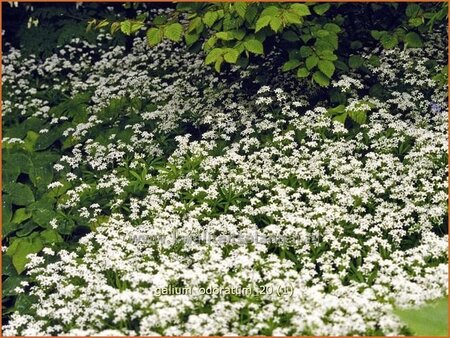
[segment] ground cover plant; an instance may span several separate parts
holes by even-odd
[[[18,33],[20,43],[4,45],[3,70],[3,222],[3,335],[365,335],[446,334],[446,322],[440,321],[432,332],[426,324],[431,318],[446,318],[448,274],[447,183],[448,171],[447,58],[446,7],[441,4],[215,4],[177,6],[130,5],[113,7],[56,7],[88,30],[74,29],[71,21],[60,23],[54,9],[38,6],[31,14],[31,24],[38,16],[43,27],[60,24],[58,36],[70,36],[41,47],[30,43],[30,35],[43,36],[39,25]],[[369,15],[356,29],[353,18]],[[226,20],[238,27],[226,28]]]

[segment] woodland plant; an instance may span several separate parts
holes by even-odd
[[[4,294],[9,316],[3,328],[3,335],[318,335],[393,335],[419,333],[404,317],[411,309],[447,296],[448,275],[447,194],[448,158],[447,117],[447,27],[436,23],[431,32],[421,31],[421,48],[362,46],[347,71],[334,73],[326,90],[286,69],[283,46],[275,47],[244,68],[233,63],[219,74],[203,64],[208,54],[190,50],[188,46],[165,39],[150,48],[146,37],[133,37],[131,48],[114,44],[109,32],[100,33],[95,42],[76,39],[42,60],[12,47],[3,59],[3,160]],[[152,23],[159,17],[177,18],[175,10],[148,10]]]

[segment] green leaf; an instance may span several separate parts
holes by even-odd
[[[417,33],[413,32],[408,32],[405,37],[405,41],[407,45],[407,47],[414,48],[419,48],[423,47],[423,43],[421,38]]]
[[[318,15],[322,15],[327,12],[330,8],[330,4],[328,3],[322,3],[324,4],[319,4],[314,6],[313,9]]]
[[[367,120],[367,113],[363,111],[350,111],[348,114],[351,119],[360,125],[365,124]]]
[[[420,13],[421,9],[419,5],[414,3],[409,3],[407,6],[405,13],[408,18],[416,17],[419,13]]]
[[[38,301],[37,297],[35,296],[31,296],[27,294],[20,294],[17,298],[14,307],[14,311],[17,312],[24,314],[31,314],[33,310],[32,309],[33,305],[35,305]]]
[[[331,78],[335,70],[335,66],[334,66],[333,62],[326,60],[319,60],[318,62],[318,66],[319,70],[329,78]]]
[[[214,67],[217,72],[220,72],[221,70],[221,66],[223,62],[224,59],[221,55],[218,59],[217,57]]]
[[[30,218],[32,216],[30,212],[29,212],[24,208],[20,208],[16,210],[13,217],[11,221],[11,223],[15,224],[19,224]]]
[[[300,56],[304,57],[304,58],[309,56],[313,54],[313,52],[312,48],[311,48],[307,46],[302,46],[300,49]]]
[[[299,68],[297,72],[297,77],[302,78],[304,78],[308,76],[309,75],[309,71],[305,68]]]
[[[290,30],[283,32],[282,37],[284,39],[288,41],[293,42],[299,41],[299,36],[294,32]]]
[[[161,42],[163,37],[162,30],[158,28],[151,28],[147,31],[146,35],[147,39],[147,44],[148,42],[149,46],[155,46]]]
[[[186,34],[185,37],[186,45],[189,46],[193,45],[193,44],[199,40],[200,36],[201,35],[195,34]]]
[[[218,38],[225,41],[230,41],[234,39],[234,34],[231,32],[219,32],[217,33],[216,34],[217,38]]]
[[[179,23],[175,23],[168,25],[164,30],[164,36],[170,40],[176,42],[180,42],[182,37],[183,31],[183,26]]]
[[[35,144],[35,150],[39,150],[37,151],[43,150],[47,148],[57,141],[62,135],[62,131],[61,128],[51,128],[47,133],[39,134],[39,136]]]
[[[229,63],[236,63],[237,59],[238,59],[239,55],[240,54],[238,50],[234,49],[229,49],[228,48],[227,53],[224,54],[224,60]]]
[[[49,229],[42,231],[40,234],[40,238],[41,238],[44,245],[47,244],[61,243],[64,241],[60,234],[55,230],[53,229]]]
[[[12,261],[14,266],[19,274],[23,272],[25,268],[25,265],[29,262],[28,255],[32,253],[36,253],[40,252],[43,247],[42,240],[38,237],[38,233],[34,233],[27,237],[16,238],[13,242],[11,246],[7,248],[6,254],[12,257]]]
[[[364,60],[361,56],[357,55],[351,55],[349,58],[349,64],[350,68],[356,69],[363,65],[364,61]]]
[[[206,66],[207,65],[214,63],[220,56],[224,54],[224,50],[221,48],[216,48],[212,50],[211,50],[206,57],[205,62]]]
[[[234,4],[234,8],[238,14],[241,18],[245,18],[246,13],[248,4],[244,2],[235,2]]]
[[[417,309],[408,309],[396,310],[395,313],[410,329],[416,336],[448,336],[448,298],[442,298]]]
[[[371,32],[371,36],[376,40],[380,40],[383,34],[384,33],[376,30],[372,30]]]
[[[251,52],[255,54],[263,54],[264,52],[263,45],[259,40],[253,39],[251,39],[244,42],[244,45],[247,51]]]
[[[217,20],[218,18],[218,13],[215,11],[208,11],[210,12],[206,12],[203,18],[203,22],[209,27],[212,27]]]
[[[324,25],[324,29],[326,30],[337,34],[338,33],[342,30],[341,29],[337,24],[332,23],[328,23]]]
[[[164,25],[167,21],[167,16],[165,15],[160,15],[156,16],[153,20],[153,24],[156,25]]]
[[[285,19],[288,23],[293,24],[301,24],[303,21],[302,17],[296,13],[295,13],[288,12],[284,14]]]
[[[295,59],[292,59],[283,64],[282,71],[284,72],[289,71],[296,68],[301,64],[299,60]]]
[[[273,31],[278,32],[280,29],[282,25],[282,21],[281,19],[277,17],[273,17],[270,22],[270,26]]]
[[[265,16],[261,17],[257,20],[255,28],[255,32],[257,32],[261,30],[263,28],[269,25],[270,22],[272,18],[271,16]]]
[[[54,219],[57,215],[54,211],[40,208],[33,211],[32,219],[35,223],[44,228],[51,228],[50,223],[50,221]]]
[[[341,122],[343,125],[345,122],[347,117],[347,113],[345,111],[344,113],[336,115],[332,118],[335,121]]]
[[[398,40],[396,36],[395,35],[391,35],[388,33],[384,33],[386,34],[383,34],[380,40],[384,48],[389,49],[391,49],[397,46],[398,42]]]
[[[125,20],[120,23],[120,28],[122,32],[126,35],[130,35],[136,32],[144,26],[144,23],[140,21],[132,20]]]
[[[304,4],[300,4],[296,3],[297,4],[293,4],[289,7],[293,10],[299,15],[302,16],[306,16],[311,14],[311,13],[308,7]]]
[[[330,81],[328,77],[320,71],[316,71],[313,75],[313,80],[322,87],[325,87],[329,85]]]
[[[319,58],[315,55],[311,55],[313,56],[309,56],[306,60],[306,67],[309,71],[310,70],[315,67],[318,63],[319,62]]]
[[[11,198],[12,203],[19,206],[25,206],[35,201],[33,193],[30,188],[26,185],[21,183],[9,183],[4,185],[4,191],[8,193]]]

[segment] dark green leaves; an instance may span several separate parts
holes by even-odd
[[[16,205],[21,206],[25,206],[35,201],[33,193],[30,188],[30,187],[24,184],[20,183],[9,183],[4,185],[3,189],[11,198],[11,202]]]

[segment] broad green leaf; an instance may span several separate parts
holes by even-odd
[[[314,6],[313,9],[318,15],[322,15],[327,12],[330,8],[330,4],[328,3],[322,3],[324,4],[319,4]]]
[[[332,23],[328,23],[324,25],[324,29],[331,32],[338,33],[342,30],[341,29],[337,24]]]
[[[156,16],[153,20],[153,24],[155,25],[159,25],[157,26],[165,24],[167,21],[167,16],[165,15],[160,15]]]
[[[421,9],[419,5],[415,3],[409,3],[407,6],[405,13],[406,13],[406,16],[410,18],[415,17],[420,13]]]
[[[329,78],[331,78],[335,70],[335,66],[334,66],[333,62],[326,60],[319,60],[318,62],[318,66],[319,70]]]
[[[236,62],[238,58],[240,53],[235,49],[228,49],[226,53],[224,55],[224,60],[229,63],[236,63]]]
[[[419,48],[423,47],[423,43],[421,38],[417,33],[413,32],[408,32],[405,37],[405,41],[407,45],[407,47],[414,48]]]
[[[14,246],[12,245],[7,249],[6,254],[12,257],[12,261],[14,266],[19,274],[23,272],[25,268],[25,265],[29,262],[28,255],[32,253],[36,253],[40,252],[43,247],[42,240],[38,237],[38,233],[34,233],[27,237],[16,238],[13,242]]]
[[[325,87],[329,85],[330,81],[328,77],[320,71],[316,71],[313,75],[313,80],[322,87]]]
[[[245,18],[246,13],[248,4],[244,2],[235,2],[234,4],[234,8],[238,14],[241,18]]]
[[[221,70],[221,66],[223,62],[224,58],[221,56],[216,59],[214,67],[217,72],[220,72]]]
[[[336,121],[340,122],[344,124],[346,120],[347,116],[347,113],[344,112],[344,113],[336,115],[332,118],[335,122]]]
[[[181,24],[179,23],[173,23],[164,28],[164,36],[170,40],[176,42],[177,42],[181,41],[183,32],[183,28]]]
[[[33,211],[32,220],[37,224],[44,228],[51,228],[50,223],[50,221],[56,218],[57,214],[52,210],[39,208]]]
[[[157,28],[151,28],[147,31],[146,35],[147,39],[147,44],[148,42],[149,46],[155,46],[161,42],[162,41],[163,33],[161,29]]]
[[[19,224],[30,218],[32,216],[30,212],[28,212],[26,208],[20,208],[16,210],[13,217],[11,221],[11,223],[15,224]]]
[[[203,22],[209,27],[212,27],[217,20],[218,18],[218,13],[215,11],[208,11],[210,12],[206,12],[203,18]]]
[[[291,24],[301,24],[303,21],[302,17],[296,13],[295,13],[288,12],[284,14],[284,16],[287,22]]]
[[[360,125],[365,124],[367,120],[367,113],[363,111],[350,111],[348,114],[349,117],[354,121]]]
[[[47,244],[61,243],[64,241],[60,234],[55,230],[53,229],[49,229],[42,231],[40,234],[40,238],[41,238],[44,245]]]
[[[30,188],[26,185],[21,183],[9,183],[4,185],[4,191],[8,193],[11,198],[12,203],[19,206],[25,206],[35,201],[33,193]]]
[[[386,33],[382,35],[380,40],[384,48],[389,49],[391,49],[397,46],[398,42],[397,36]]]
[[[206,66],[207,65],[214,63],[220,56],[224,54],[224,50],[221,48],[214,48],[214,49],[210,51],[206,57],[205,62]]]
[[[304,4],[303,4],[295,3],[297,4],[293,4],[289,7],[293,10],[299,15],[302,16],[310,15],[311,13],[309,9],[309,7]]]
[[[297,72],[297,77],[302,78],[304,78],[308,76],[309,75],[309,71],[305,68],[299,68]]]
[[[217,38],[218,38],[225,41],[230,41],[234,39],[234,37],[233,33],[229,32],[220,32],[216,33]]]
[[[263,16],[258,19],[256,23],[255,32],[257,32],[261,30],[263,28],[269,25],[270,22],[272,18],[271,16]]]
[[[144,23],[140,21],[132,20],[125,20],[120,23],[120,28],[122,32],[126,35],[130,35],[136,32],[144,26]]]
[[[311,48],[307,46],[302,46],[300,49],[300,56],[304,57],[304,58],[309,56],[313,54],[313,52],[312,48]]]
[[[193,44],[199,40],[200,36],[201,35],[195,34],[186,34],[185,37],[186,45],[189,46],[193,45]],[[216,39],[215,36],[214,39]]]
[[[271,21],[270,22],[270,26],[273,31],[278,32],[280,29],[282,25],[282,20],[280,18],[276,17],[272,17]]]
[[[244,45],[247,51],[251,52],[255,54],[263,54],[264,52],[263,45],[259,40],[253,39],[251,39],[244,42]]]
[[[24,280],[24,277],[18,276],[11,276],[6,279],[2,284],[2,296],[5,297],[15,295],[18,293],[14,290],[18,287],[20,287],[20,283]],[[5,258],[4,256],[3,259]]]
[[[310,70],[315,67],[318,63],[319,62],[319,58],[313,54],[306,59],[306,67],[309,71]]]
[[[286,72],[296,68],[300,65],[300,61],[296,59],[292,59],[283,64],[282,71]]]

